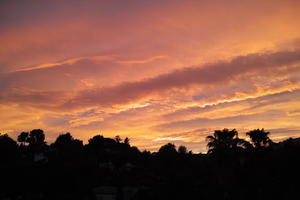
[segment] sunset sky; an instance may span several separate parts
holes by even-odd
[[[169,142],[184,146],[195,152],[203,152],[207,151],[205,137],[216,129],[236,128],[242,138],[249,129],[264,128],[271,133],[271,137],[276,141],[300,135],[300,0],[294,0],[139,0],[70,0],[28,1],[1,0],[0,5],[0,133],[7,133],[15,138],[18,133],[38,128],[44,129],[47,141],[51,144],[60,133],[71,132],[74,137],[86,141],[97,133],[109,137],[119,136],[131,138],[131,144],[142,150],[156,150],[162,145]]]

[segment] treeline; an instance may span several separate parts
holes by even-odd
[[[29,132],[21,132],[15,141],[6,134],[0,135],[0,168],[1,172],[0,191],[0,199],[121,199],[146,199],[248,199],[290,199],[300,195],[298,191],[300,176],[298,172],[300,165],[300,138],[290,139],[277,143],[273,142],[270,138],[270,133],[262,129],[257,129],[247,132],[248,141],[238,137],[238,133],[235,129],[231,130],[227,129],[217,130],[207,138],[208,154],[194,154],[184,146],[177,147],[172,142],[162,146],[157,152],[141,151],[136,147],[130,145],[129,138],[122,139],[118,136],[112,139],[97,135],[88,140],[88,143],[84,145],[82,141],[75,138],[69,133],[59,135],[52,144],[46,144],[44,131],[40,129],[35,129]]]

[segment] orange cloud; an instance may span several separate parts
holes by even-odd
[[[194,85],[224,84],[230,81],[235,81],[237,77],[248,73],[259,73],[263,72],[265,77],[271,71],[277,70],[283,66],[288,66],[300,62],[300,51],[295,51],[291,52],[287,51],[280,52],[261,54],[252,54],[245,56],[240,56],[228,62],[217,62],[213,64],[208,64],[201,67],[193,67],[175,71],[168,74],[164,74],[156,77],[137,82],[131,82],[123,83],[113,87],[101,88],[97,88],[80,92],[79,94],[64,104],[63,107],[70,108],[80,106],[108,106],[118,104],[126,104],[162,93],[165,91],[177,88],[185,88]]]

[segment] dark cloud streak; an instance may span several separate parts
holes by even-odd
[[[266,75],[269,71],[273,71],[283,66],[294,64],[300,61],[300,51],[282,51],[282,52],[259,54],[252,54],[244,56],[239,56],[228,62],[224,61],[205,65],[201,67],[192,67],[179,70],[166,74],[136,82],[126,82],[113,87],[99,88],[83,91],[62,106],[62,108],[72,108],[97,105],[102,106],[107,106],[130,103],[147,97],[151,95],[156,95],[173,89],[182,88],[186,88],[192,85],[208,85],[224,83],[234,80],[239,76],[248,73],[263,73]]]

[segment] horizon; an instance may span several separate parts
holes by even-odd
[[[0,1],[0,133],[7,134],[15,139],[20,132],[39,128],[45,131],[46,141],[53,142],[59,134],[70,132],[74,138],[82,140],[85,144],[89,138],[99,134],[113,139],[117,134],[122,138],[128,137],[132,145],[144,150],[157,151],[159,147],[170,142],[178,146],[183,145],[194,152],[207,151],[206,138],[215,130],[236,128],[242,139],[245,132],[258,128],[263,128],[271,133],[270,138],[277,141],[300,136],[300,20],[300,1],[294,0],[282,1],[278,0],[262,1],[257,0],[235,1],[185,1],[173,0],[157,1],[138,0],[62,1],[58,0],[46,1],[29,0],[25,2],[13,1]]]
[[[123,143],[125,138],[129,139],[129,143],[132,147],[136,147],[138,148],[140,152],[147,151],[151,152],[152,153],[158,152],[159,148],[167,144],[174,144],[177,148],[181,146],[187,147],[184,144],[176,143],[176,141],[180,141],[185,138],[178,137],[180,138],[157,138],[152,141],[161,141],[161,146],[159,146],[154,149],[141,149],[131,143],[131,138],[124,136],[125,137],[120,137],[120,142]],[[92,136],[85,141],[84,141],[79,138],[77,138],[73,137],[72,133],[66,132],[57,134],[55,139],[48,142],[47,137],[48,139],[47,134],[43,129],[34,129],[26,131],[23,131],[15,135],[12,139],[16,141],[19,145],[22,144],[18,141],[18,137],[22,132],[26,132],[29,133],[33,130],[42,130],[44,132],[45,136],[45,144],[49,145],[49,146],[55,143],[55,142],[59,136],[64,135],[68,133],[75,139],[73,140],[79,140],[83,142],[83,145],[88,145],[89,143],[88,139],[89,140],[93,138],[94,136],[98,136],[99,135],[105,138],[107,138],[115,140],[116,137],[119,137],[119,135],[115,135],[114,137],[107,137],[104,135],[100,134],[96,134]],[[231,129],[224,128],[219,130],[215,130],[212,132],[207,134],[203,143],[205,143],[205,149],[201,147],[201,151],[194,151],[191,149],[186,148],[188,151],[192,151],[192,153],[201,154],[207,154],[207,150],[210,148],[207,145],[208,142],[207,137],[213,135],[215,131],[229,130]],[[272,137],[272,132],[268,132],[270,131],[263,129],[260,129],[270,133],[269,138],[270,138],[272,142],[277,143],[283,142],[289,139],[295,139],[300,138],[300,137],[286,137],[286,136],[278,138],[276,137]],[[257,129],[249,130],[245,131],[247,132],[242,132],[242,133],[237,130],[233,128],[232,130],[236,130],[237,132],[237,137],[244,140],[248,142],[252,141],[251,140],[246,134],[246,133]],[[0,135],[5,135],[5,134],[9,135],[6,133],[1,133],[0,131]],[[200,145],[198,146],[202,146],[204,145]],[[259,129],[261,128],[256,128]],[[200,144],[203,142],[199,143]]]

